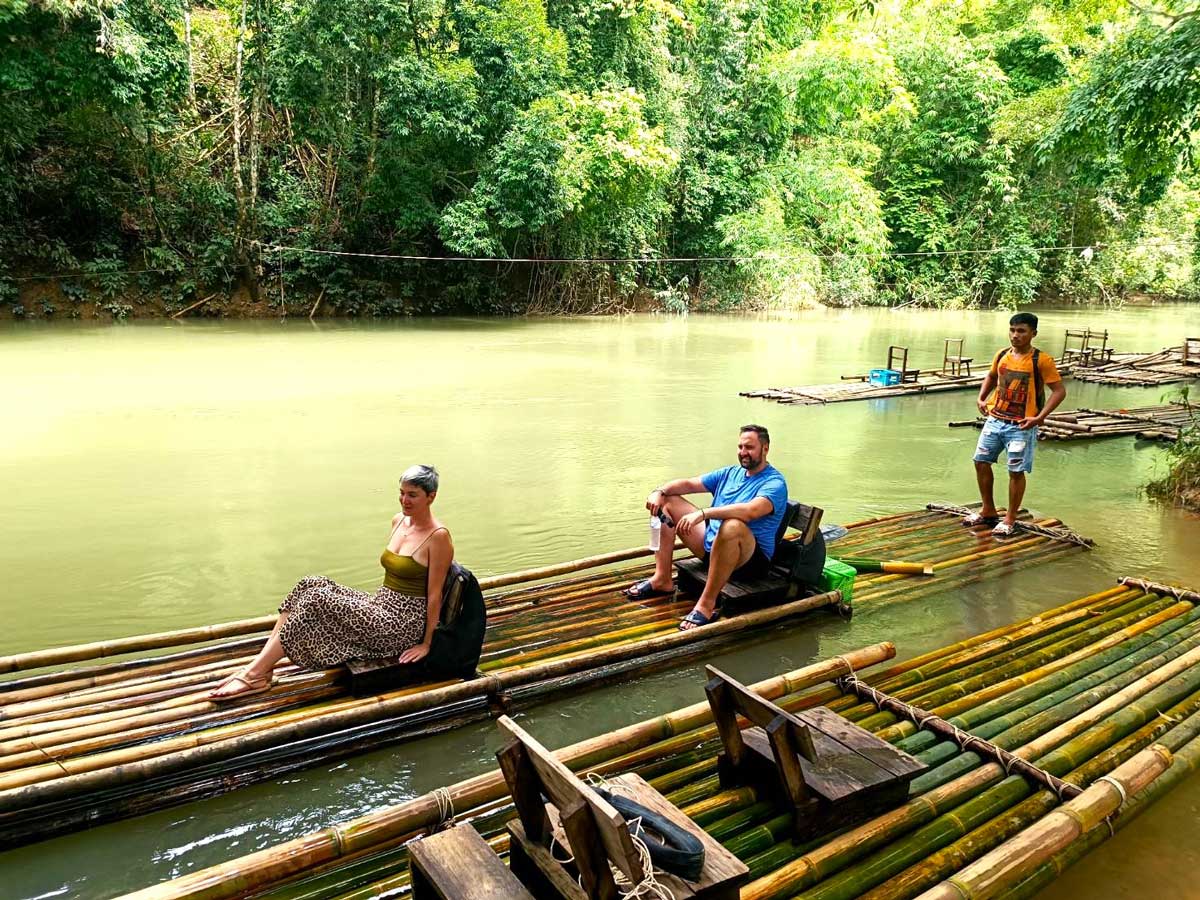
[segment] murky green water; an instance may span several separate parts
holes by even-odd
[[[975,497],[970,455],[977,432],[944,425],[974,415],[971,392],[815,407],[788,407],[737,397],[739,389],[829,381],[882,363],[888,343],[908,345],[916,366],[941,361],[943,337],[961,336],[981,361],[1005,343],[1005,314],[847,311],[768,319],[712,317],[552,321],[437,320],[374,324],[247,323],[17,324],[0,329],[0,573],[0,653],[265,614],[301,575],[318,572],[364,589],[378,583],[378,553],[395,507],[395,478],[410,462],[433,462],[444,476],[437,510],[453,531],[460,558],[482,576],[638,544],[646,538],[641,499],[654,483],[732,462],[737,425],[756,420],[771,427],[773,463],[788,475],[792,495],[825,507],[831,522]],[[1156,469],[1162,450],[1125,439],[1041,446],[1026,504],[1059,517],[1100,541],[1096,552],[931,600],[861,609],[851,624],[818,618],[786,635],[719,658],[718,664],[748,681],[880,639],[893,639],[906,657],[1106,586],[1122,573],[1200,585],[1200,518],[1148,504],[1137,489]],[[214,798],[0,855],[0,892],[6,897],[110,896],[227,859],[473,774],[493,765],[494,727],[482,724]],[[1189,840],[1200,804],[1200,780],[1194,779],[1063,878],[1046,896],[1116,898],[1144,891],[1148,873],[1166,897],[1192,896],[1198,853]],[[532,729],[552,747],[701,699],[697,666],[550,703],[526,715]],[[1040,344],[1057,354],[1066,325],[1108,327],[1118,349],[1158,349],[1198,330],[1200,309],[1164,306],[1156,309],[1045,311]],[[1125,406],[1155,403],[1170,389],[1116,389],[1071,383],[1067,406]]]

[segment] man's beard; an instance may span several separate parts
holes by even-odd
[[[745,469],[755,468],[759,464],[761,460],[748,455],[747,457],[739,457],[739,464]]]

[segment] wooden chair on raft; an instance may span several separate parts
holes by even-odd
[[[511,870],[538,900],[617,900],[621,895],[612,871],[618,870],[631,885],[641,884],[647,875],[625,819],[616,809],[506,715],[497,720],[508,741],[497,755],[519,817],[508,823]],[[697,882],[689,882],[670,874],[654,873],[658,883],[671,891],[676,900],[736,900],[750,870],[635,773],[614,778],[609,783],[635,801],[696,837],[704,847],[704,863]],[[560,845],[559,855],[569,854],[570,862],[563,862],[550,850],[552,838]],[[561,828],[560,837],[554,838],[555,828]]]
[[[794,838],[799,841],[822,835],[903,803],[907,799],[909,782],[929,767],[823,706],[791,714],[710,665],[705,690],[724,749],[718,760],[718,773],[722,787],[756,785],[763,796],[780,796],[793,813]],[[738,715],[749,721],[751,727],[740,729]]]
[[[908,369],[909,348],[897,345],[889,345],[886,369],[899,373],[901,383],[916,383],[920,375],[920,369]]]
[[[973,357],[964,356],[965,338],[945,338],[944,343],[944,352],[941,372],[944,375],[953,377],[970,376]],[[952,352],[951,344],[955,345]]]
[[[1107,331],[1094,331],[1089,327],[1082,329],[1065,329],[1064,346],[1061,360],[1063,364],[1073,364],[1083,367],[1110,362],[1114,350],[1108,346],[1109,335]],[[1073,341],[1077,346],[1072,346]]]
[[[1181,362],[1185,365],[1200,365],[1200,338],[1196,337],[1185,338],[1181,347]]]
[[[776,552],[768,573],[762,578],[751,581],[730,580],[722,590],[720,596],[722,601],[733,601],[746,605],[774,602],[784,602],[799,597],[802,591],[815,588],[824,562],[823,542],[820,537],[820,524],[823,514],[823,509],[788,500],[784,514],[776,533]],[[700,594],[707,580],[708,570],[701,559],[688,559],[675,562],[680,590]],[[799,536],[793,541],[784,540],[789,527],[799,532]],[[808,569],[807,582],[798,576],[802,568]],[[808,556],[812,556],[812,566],[801,566]]]

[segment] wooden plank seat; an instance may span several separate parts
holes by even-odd
[[[345,663],[352,693],[361,696],[419,682],[441,682],[478,677],[477,669],[486,623],[486,611],[478,582],[473,574],[459,563],[452,562],[443,590],[443,600],[441,610],[428,656],[417,663],[401,663],[398,656],[350,660]]]
[[[823,509],[788,500],[784,515],[776,532],[776,552],[766,576],[752,580],[729,579],[720,595],[722,601],[731,601],[744,605],[785,602],[815,589],[821,567],[824,563],[823,541],[820,537],[820,525]],[[680,590],[696,594],[702,592],[708,576],[708,570],[704,560],[692,558],[675,562]],[[784,540],[789,527],[800,533],[795,540]],[[807,581],[799,577],[802,568],[808,570]]]
[[[519,816],[508,824],[511,870],[538,900],[616,900],[621,896],[612,872],[616,869],[632,884],[640,884],[646,875],[626,821],[617,810],[507,716],[500,717],[499,726],[509,739],[497,755]],[[699,879],[693,883],[667,873],[655,873],[655,879],[679,900],[736,900],[750,870],[635,773],[612,779],[611,786],[695,836],[704,847],[704,862]],[[562,848],[550,851],[552,837]]]
[[[767,796],[781,796],[794,815],[793,829],[796,839],[806,839],[849,825],[906,801],[909,782],[929,767],[823,706],[791,714],[710,665],[705,689],[723,747],[718,763],[718,775],[724,788],[754,783]],[[739,714],[752,724],[745,731],[739,727]]]
[[[529,892],[492,849],[473,826],[463,824],[408,843],[412,896],[416,900],[535,900]]]

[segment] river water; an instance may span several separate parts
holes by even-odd
[[[945,425],[974,415],[972,391],[807,408],[738,397],[739,389],[827,382],[883,364],[889,343],[911,348],[910,366],[939,365],[945,337],[966,337],[966,349],[984,364],[1006,341],[1006,313],[855,310],[807,312],[789,316],[524,320],[438,319],[372,323],[247,322],[23,323],[0,325],[0,573],[0,654],[270,613],[299,576],[316,572],[367,590],[379,582],[378,555],[396,505],[396,476],[412,462],[434,463],[443,475],[436,510],[454,533],[459,559],[483,576],[631,546],[645,540],[644,495],[655,483],[733,463],[738,425],[760,421],[772,430],[771,461],[788,476],[792,497],[823,506],[831,523],[976,497],[970,457],[977,432]],[[1026,504],[1097,538],[1096,551],[929,600],[861,608],[851,623],[817,617],[789,633],[719,657],[716,664],[747,682],[886,638],[905,658],[1105,587],[1122,573],[1200,585],[1200,518],[1147,502],[1138,487],[1162,468],[1160,447],[1120,439],[1040,446]],[[7,898],[109,897],[279,842],[494,767],[495,727],[480,724],[199,802],[0,854],[0,894]],[[1195,835],[1200,779],[1193,779],[1066,875],[1045,897],[1121,898],[1144,892],[1149,875],[1163,897],[1197,896]],[[701,699],[698,665],[538,706],[522,719],[552,747]],[[1043,310],[1039,344],[1058,355],[1066,326],[1107,328],[1118,350],[1156,350],[1200,329],[1200,308],[1162,305],[1154,308]],[[1149,405],[1174,388],[1117,389],[1069,382],[1068,408]]]

